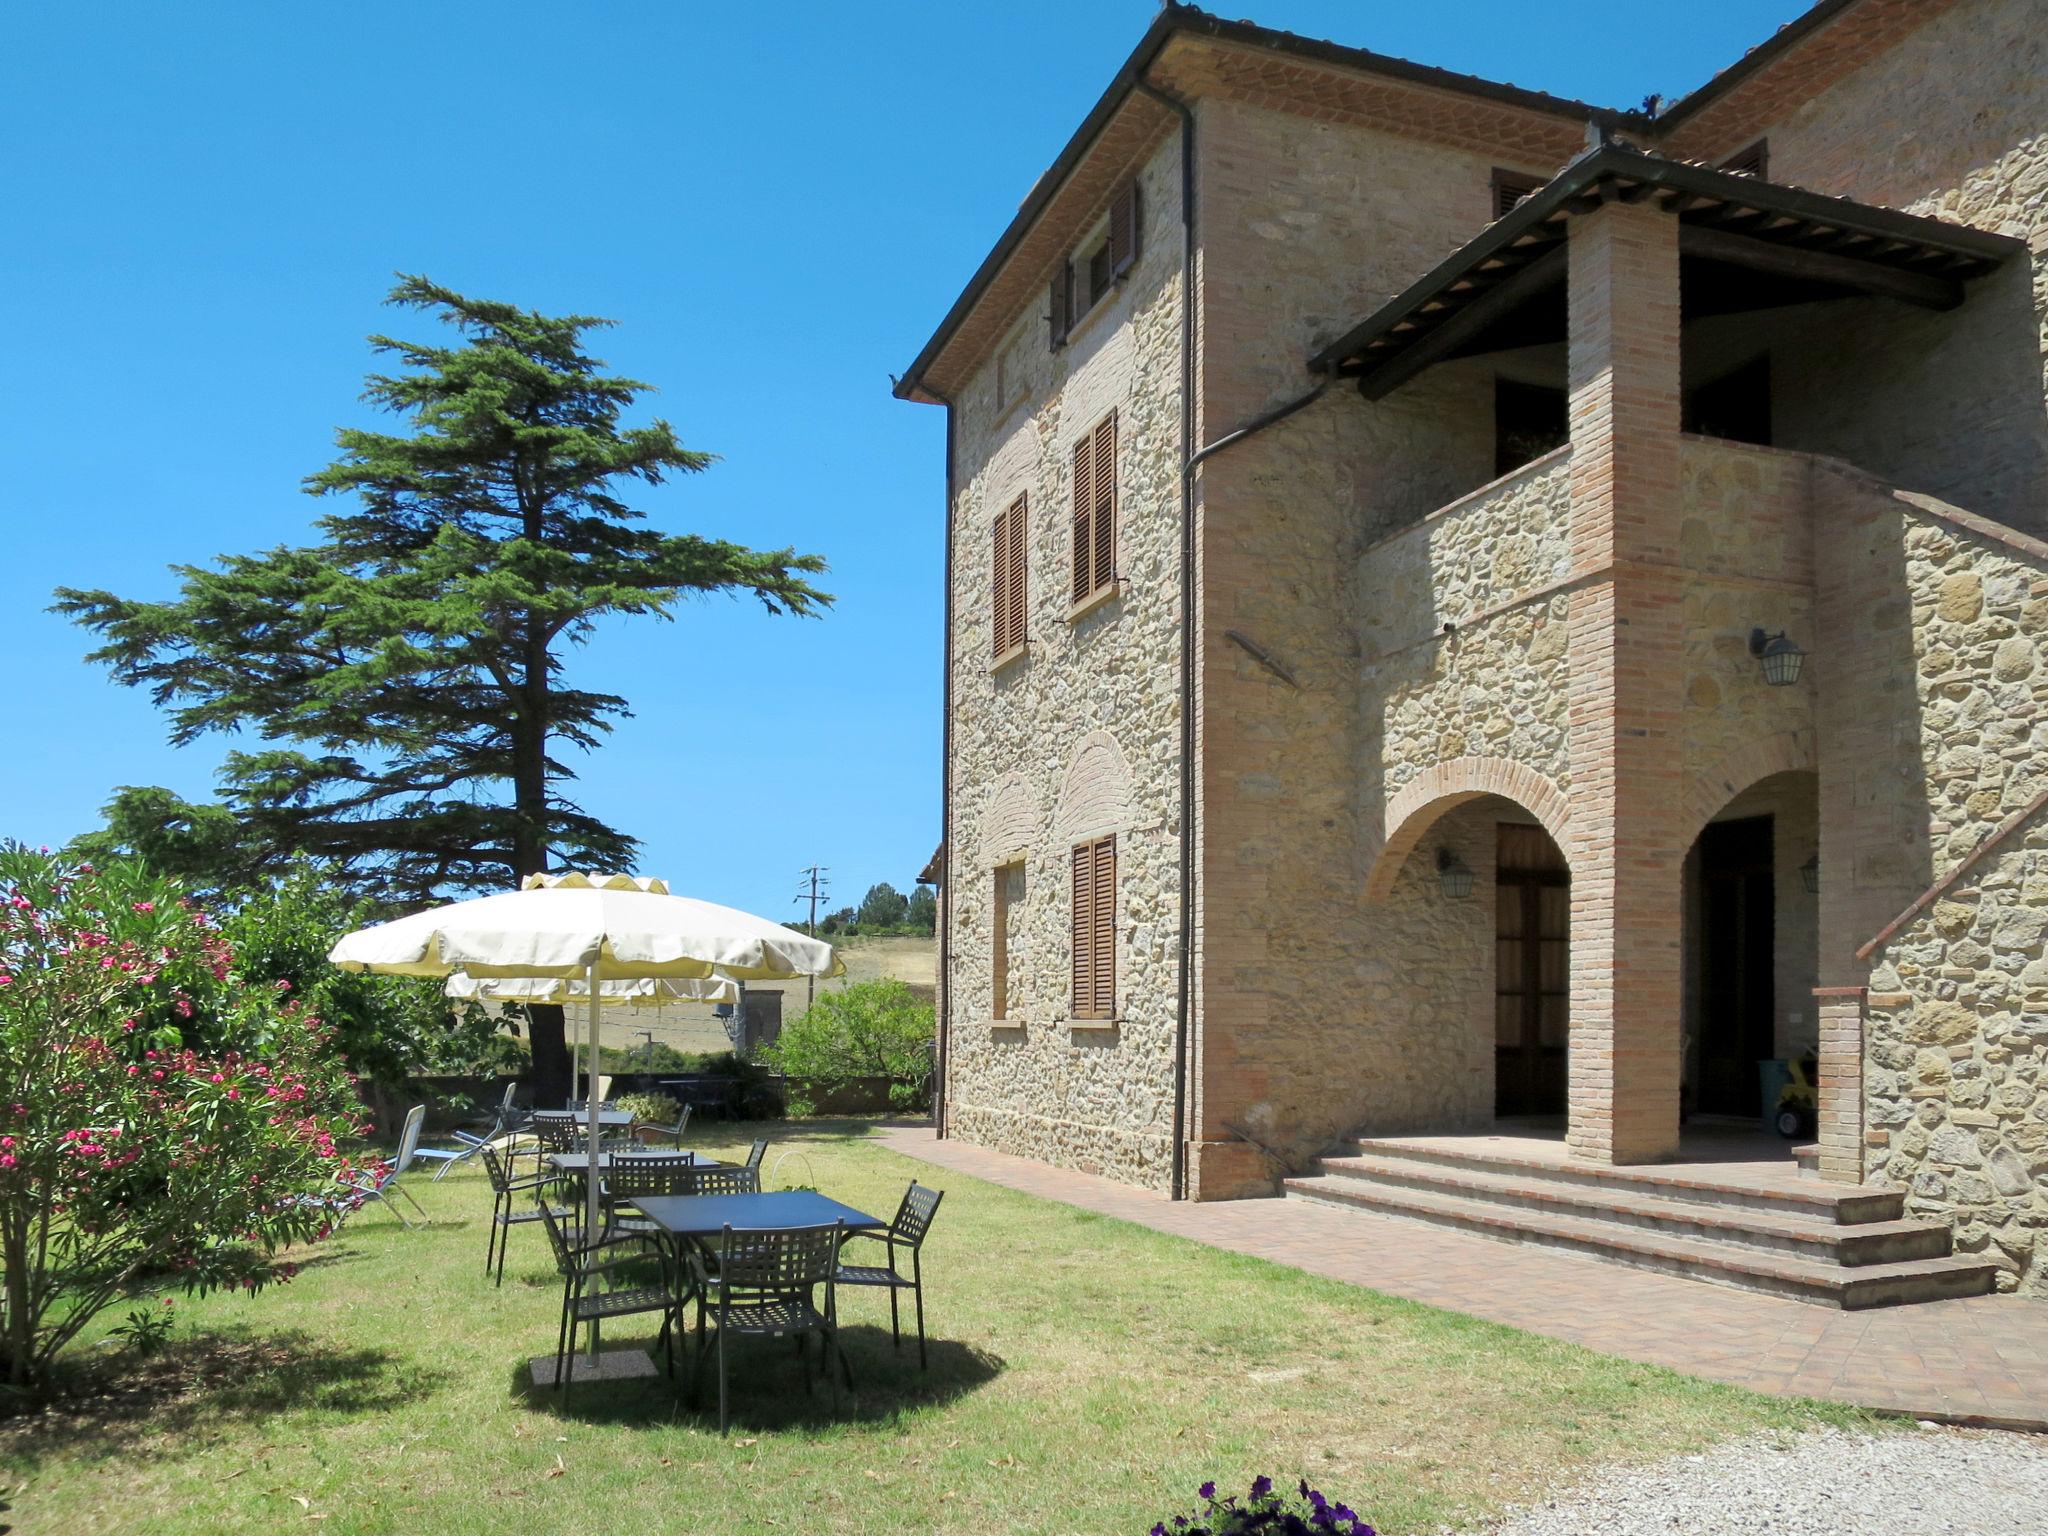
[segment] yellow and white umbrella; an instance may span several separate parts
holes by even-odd
[[[605,983],[659,980],[739,981],[844,975],[845,963],[825,942],[732,908],[670,894],[664,881],[642,877],[565,874],[530,874],[521,889],[441,906],[345,935],[330,949],[329,960],[347,970],[398,974],[581,982],[591,1061],[598,1060],[599,1015]],[[600,1180],[588,1178],[587,1231],[598,1231]],[[598,1145],[598,1104],[594,1093],[588,1101],[587,1143]]]

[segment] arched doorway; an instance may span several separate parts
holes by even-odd
[[[1501,1118],[1562,1116],[1566,1111],[1568,1078],[1570,877],[1564,855],[1541,825],[1502,820],[1495,825],[1495,1115]]]
[[[1756,1121],[1763,1106],[1758,1062],[1809,1058],[1818,1046],[1812,991],[1818,980],[1818,783],[1812,770],[1792,770],[1763,777],[1727,802],[1701,829],[1688,854],[1684,870],[1685,937],[1683,1102],[1690,1116]]]

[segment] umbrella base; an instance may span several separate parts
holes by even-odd
[[[581,1350],[571,1357],[570,1383],[574,1386],[595,1381],[619,1381],[654,1378],[660,1373],[652,1358],[646,1351],[637,1349],[603,1350],[593,1359]],[[532,1358],[530,1365],[532,1380],[535,1388],[550,1389],[556,1385],[556,1361],[553,1355]]]

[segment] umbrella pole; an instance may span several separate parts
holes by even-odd
[[[600,1044],[600,1000],[597,962],[594,957],[588,968],[587,1023],[591,1089],[586,1098],[586,1150],[587,1154],[585,1243],[592,1244],[598,1240],[601,1178],[599,1129],[600,1104],[595,1090]],[[594,1363],[598,1354],[598,1328],[594,1319],[589,1328],[589,1356]]]

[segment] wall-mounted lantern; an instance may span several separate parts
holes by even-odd
[[[1761,662],[1765,683],[1775,687],[1790,686],[1798,681],[1806,653],[1783,632],[1771,637],[1761,627],[1752,629],[1748,644],[1750,654]]]
[[[1447,848],[1438,850],[1436,862],[1437,871],[1444,895],[1449,899],[1461,900],[1469,897],[1473,891],[1475,879],[1474,872]]]
[[[1820,866],[1817,853],[1800,866],[1799,873],[1803,887],[1808,893],[1817,893],[1820,888]]]

